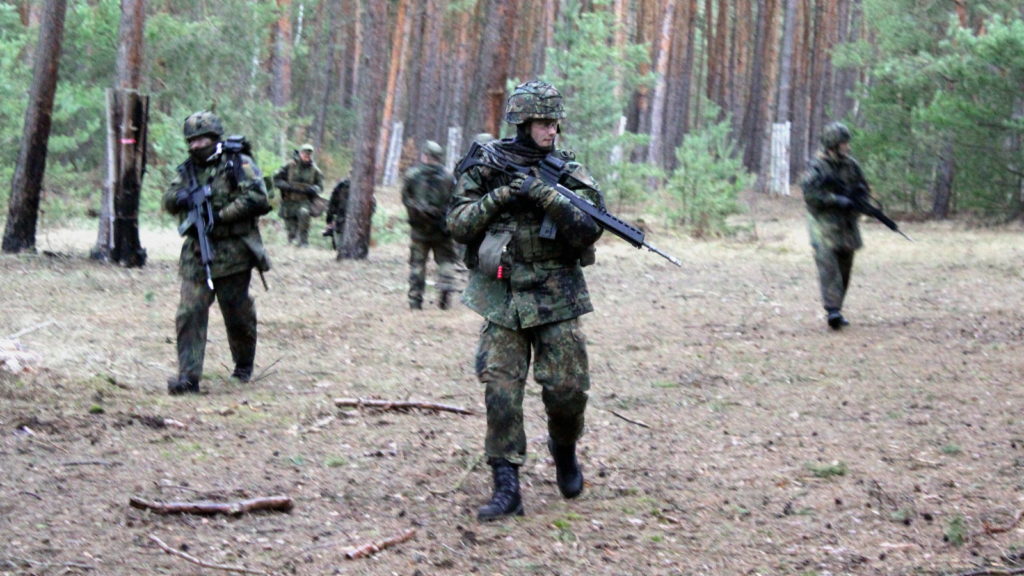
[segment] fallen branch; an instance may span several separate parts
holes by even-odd
[[[415,534],[415,529],[410,529],[405,532],[397,536],[375,543],[369,543],[349,551],[344,554],[347,559],[353,559],[367,557],[385,549],[407,541],[413,538]]]
[[[25,328],[14,333],[8,336],[7,339],[14,340],[22,336],[49,326],[57,323],[54,319],[48,319],[48,320],[38,324]]]
[[[990,526],[987,522],[983,523],[983,534],[995,534],[1008,532],[1016,527],[1024,516],[1024,510],[1020,510],[1016,514],[1013,520],[1008,525],[1002,526]]]
[[[169,546],[160,539],[154,535],[151,534],[147,536],[156,543],[165,552],[172,555],[177,556],[201,567],[239,573],[263,575],[267,575],[266,572],[239,567],[222,565],[206,562],[182,551],[173,548]]]
[[[182,513],[186,514],[207,515],[223,514],[232,516],[259,510],[290,511],[294,505],[290,497],[277,495],[279,496],[261,497],[234,502],[223,503],[207,501],[189,502],[168,502],[148,501],[135,496],[130,497],[130,505],[135,508],[150,510],[157,514],[175,514]]]
[[[471,415],[475,413],[470,410],[456,406],[427,402],[405,401],[394,401],[370,399],[350,398],[337,398],[333,401],[337,407],[366,407],[384,410],[400,410],[419,409],[423,410],[451,412],[466,415]]]

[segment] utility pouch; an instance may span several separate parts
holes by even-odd
[[[478,268],[485,277],[496,278],[504,278],[508,275],[512,261],[509,245],[513,237],[513,229],[501,228],[487,231],[478,250]]]

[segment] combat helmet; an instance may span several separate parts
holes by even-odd
[[[540,80],[532,80],[516,87],[509,96],[505,110],[505,121],[511,124],[518,125],[533,119],[559,120],[564,118],[563,98],[560,92],[551,84]]]
[[[311,153],[312,153],[316,150],[315,149],[313,145],[309,143],[306,143],[301,146],[300,145],[299,151],[307,151]]]
[[[421,149],[422,153],[436,160],[444,160],[444,150],[442,146],[436,142],[428,139],[423,145]]]
[[[851,134],[848,128],[842,122],[832,122],[823,129],[820,139],[823,148],[827,150],[832,149],[843,143],[848,143],[851,139]]]
[[[200,111],[194,113],[187,117],[184,123],[183,132],[186,141],[205,135],[214,135],[218,139],[223,135],[224,131],[220,118],[212,112],[208,111]]]

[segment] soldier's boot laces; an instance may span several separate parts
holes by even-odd
[[[830,310],[828,313],[827,322],[829,327],[834,330],[839,330],[844,327],[849,325],[849,323],[838,310]]]
[[[494,486],[494,493],[490,501],[478,510],[477,517],[479,521],[490,521],[513,515],[520,516],[525,515],[520,493],[519,476],[518,467],[505,460],[501,460],[491,464],[493,472]]]
[[[549,438],[548,447],[555,463],[557,484],[563,496],[570,499],[578,496],[583,491],[584,479],[576,455],[576,444],[559,445]]]
[[[193,382],[186,377],[172,377],[167,380],[168,393],[171,395],[198,394],[200,390],[198,382]]]

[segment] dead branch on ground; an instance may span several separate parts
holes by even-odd
[[[631,419],[620,414],[614,410],[606,409],[609,413],[627,422],[647,429],[651,429],[651,426],[641,421],[637,420]]]
[[[274,496],[252,498],[245,500],[225,503],[208,501],[188,502],[170,502],[148,501],[135,496],[130,497],[130,505],[135,508],[150,510],[157,514],[184,514],[207,515],[223,514],[234,516],[254,511],[263,510],[281,511],[288,512],[293,508],[293,503],[290,497],[279,495]]]
[[[268,575],[263,571],[255,570],[242,567],[230,566],[216,564],[204,561],[182,551],[170,547],[155,535],[151,534],[147,536],[156,543],[165,552],[172,555],[177,556],[201,567],[239,573],[263,575]]]
[[[474,415],[473,411],[461,407],[430,402],[406,401],[395,401],[371,399],[351,398],[337,398],[333,401],[337,407],[365,407],[383,410],[405,410],[414,409],[449,412],[466,415]]]
[[[346,552],[345,557],[349,559],[353,559],[367,557],[385,549],[407,541],[413,538],[415,534],[415,529],[410,529],[399,535],[376,543],[369,543]]]
[[[1008,525],[1002,526],[991,526],[986,522],[984,523],[982,532],[985,534],[995,534],[1008,532],[1016,527],[1024,516],[1024,510],[1019,510],[1012,521]]]

